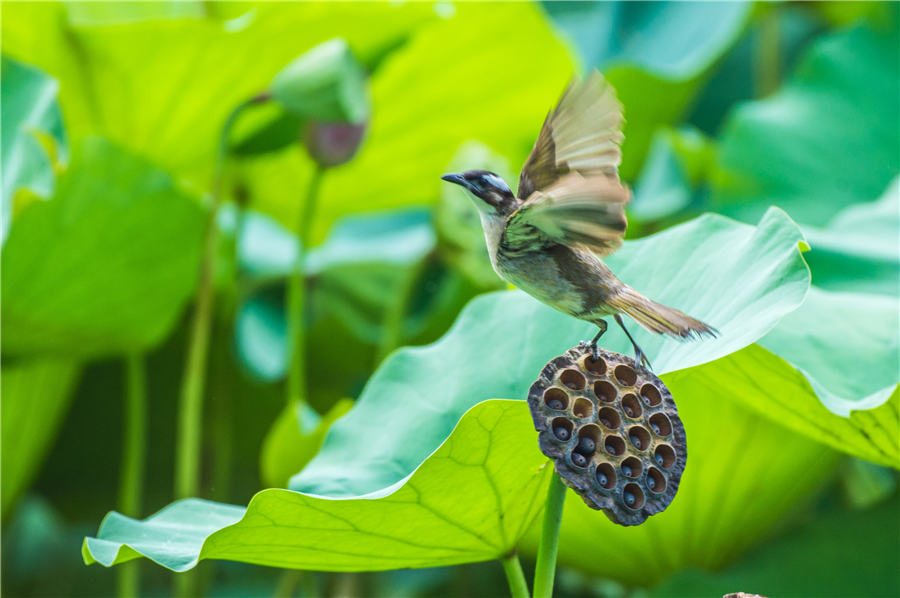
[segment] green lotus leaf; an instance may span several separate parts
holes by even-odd
[[[896,298],[874,295],[826,292],[813,287],[804,305],[789,315],[756,345],[720,361],[719,368],[701,381],[709,388],[731,388],[731,397],[791,428],[842,451],[884,465],[900,468],[900,375],[897,370],[900,356],[896,331],[900,325],[900,306]]]
[[[574,69],[569,53],[536,6],[528,3],[459,3],[444,7],[443,17],[418,28],[407,43],[397,48],[369,79],[373,117],[363,145],[353,161],[329,172],[323,181],[313,243],[323,238],[335,220],[350,213],[436,203],[443,183],[439,178],[463,142],[476,139],[492,148],[518,170],[532,147],[546,113],[558,99]],[[256,207],[286,223],[295,223],[299,189],[306,189],[313,165],[302,149],[294,148],[247,162],[241,168]],[[383,19],[373,17],[367,26],[380,29]],[[498,35],[498,24],[515,23],[515,27],[504,27],[502,35]],[[348,34],[344,36],[353,44],[354,38]]]
[[[353,410],[333,426],[319,455],[290,483],[293,489],[332,496],[358,495],[388,486],[408,474],[441,443],[465,411],[479,401],[495,397],[524,399],[530,385],[547,361],[594,334],[594,327],[543,305],[518,290],[479,296],[467,306],[447,336],[429,347],[400,349],[376,371]],[[809,274],[798,248],[803,239],[796,225],[780,210],[771,210],[755,228],[711,214],[644,239],[626,243],[608,262],[613,270],[636,289],[661,302],[682,309],[720,329],[719,339],[684,344],[647,333],[632,325],[633,334],[665,381],[667,373],[690,368],[716,368],[715,361],[755,342],[802,303],[809,286]],[[623,334],[612,326],[601,344],[612,350],[631,354],[630,345]]]
[[[900,559],[900,545],[897,541],[897,530],[900,526],[900,504],[896,499],[871,509],[852,511],[832,508],[814,519],[793,527],[770,543],[754,551],[733,566],[714,573],[686,571],[675,576],[652,591],[651,596],[662,598],[694,598],[698,596],[718,596],[738,590],[760,592],[770,596],[785,596],[818,598],[877,597],[900,595],[900,578],[896,574],[896,564]],[[852,544],[853,550],[845,549]]]
[[[772,97],[744,104],[732,113],[722,132],[719,163],[720,173],[714,180],[713,201],[719,211],[752,221],[771,204],[784,208],[800,223],[823,227],[840,209],[851,203],[877,198],[900,171],[900,115],[896,108],[896,98],[900,96],[900,56],[897,52],[896,10],[892,10],[894,26],[884,28],[861,24],[850,30],[828,35],[813,44],[786,85]]]
[[[109,355],[152,347],[169,332],[194,290],[205,215],[194,197],[178,189],[169,174],[96,137],[80,145],[68,170],[59,178],[53,200],[31,204],[17,218],[2,253],[2,309],[4,354],[51,353],[69,358]]]
[[[287,405],[275,421],[263,442],[260,458],[261,477],[265,487],[276,488],[286,487],[291,476],[302,470],[318,451],[330,426],[352,407],[353,401],[349,399],[340,399],[323,417],[306,404],[298,404]]]
[[[79,365],[70,361],[46,359],[28,359],[4,363],[0,375],[0,426],[0,440],[2,444],[0,448],[0,470],[2,491],[2,514],[5,519],[9,509],[38,472],[40,464],[65,416],[72,393],[82,371]]]
[[[336,36],[344,37],[363,64],[368,64],[407,36],[414,25],[437,18],[431,6],[354,2],[336,4],[224,3],[177,3],[149,6],[125,6],[111,7],[78,6],[72,11],[62,3],[11,4],[5,7],[2,28],[5,54],[36,65],[60,81],[60,101],[70,135],[75,140],[89,134],[101,134],[204,189],[210,188],[220,130],[227,116],[236,105],[267,89],[274,75],[305,50]],[[104,23],[107,17],[118,24],[112,27]],[[134,107],[139,97],[140,109]]]
[[[406,479],[379,492],[350,499],[332,499],[280,489],[267,489],[255,495],[246,509],[197,499],[181,500],[141,522],[112,512],[104,519],[96,538],[85,538],[82,551],[85,562],[108,566],[144,556],[174,571],[186,571],[203,559],[228,559],[273,566],[330,571],[378,570],[448,565],[501,558],[514,550],[518,541],[541,510],[551,469],[537,448],[529,412],[521,401],[492,400],[473,407],[460,421],[446,441]],[[523,434],[532,441],[522,444]]]
[[[704,74],[736,41],[749,17],[751,5],[744,3],[701,4],[674,2],[652,6],[639,3],[572,2],[544,2],[542,6],[554,21],[574,42],[584,63],[601,69],[614,86],[625,108],[626,123],[621,172],[626,180],[635,177],[651,144],[652,136],[659,126],[672,124],[682,117],[701,88]]]
[[[813,284],[827,290],[875,293],[896,297],[900,288],[900,255],[897,250],[897,241],[900,237],[900,176],[891,183],[878,201],[851,205],[840,212],[823,228],[803,227],[812,250],[805,256],[813,273]]]
[[[0,225],[0,240],[5,241],[13,215],[13,199],[17,190],[26,189],[32,193],[46,197],[52,193],[55,179],[54,158],[64,158],[67,151],[65,134],[60,109],[57,102],[58,82],[39,71],[15,60],[3,57],[0,76],[5,83],[0,90],[0,125],[2,129],[0,155],[2,162],[3,175],[0,202]],[[50,142],[49,149],[45,142]]]

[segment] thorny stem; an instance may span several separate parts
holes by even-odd
[[[125,371],[125,395],[123,425],[123,443],[119,492],[119,510],[125,515],[132,517],[140,516],[146,458],[146,399],[144,358],[142,354],[130,354],[124,359]],[[140,583],[140,565],[137,561],[120,568],[117,580],[117,595],[123,598],[135,598],[139,595]]]
[[[540,542],[538,549],[534,583],[534,598],[552,598],[560,527],[565,497],[566,487],[557,473],[553,471],[548,490]]]
[[[306,360],[306,331],[305,326],[306,292],[305,261],[311,228],[324,168],[317,165],[309,182],[304,202],[301,206],[298,221],[299,248],[296,262],[289,281],[288,294],[288,331],[290,346],[290,361],[287,384],[287,405],[299,405],[307,400]]]
[[[500,560],[502,564],[507,578],[512,598],[529,598],[529,593],[524,573],[519,559],[517,553],[514,551]]]

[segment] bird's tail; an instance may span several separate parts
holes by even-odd
[[[680,311],[650,300],[628,286],[624,286],[616,295],[608,300],[609,305],[631,317],[643,327],[652,332],[671,336],[681,339],[701,338],[706,335],[713,337],[718,336],[718,330]]]

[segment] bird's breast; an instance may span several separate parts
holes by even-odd
[[[605,303],[615,284],[621,284],[602,262],[592,254],[582,253],[563,246],[554,247],[532,251],[505,251],[501,246],[493,260],[495,268],[501,277],[544,303],[571,315],[583,318],[603,312]]]

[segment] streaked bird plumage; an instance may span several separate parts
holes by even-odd
[[[598,71],[593,71],[587,79],[571,81],[554,110],[547,115],[535,144],[521,171],[517,196],[497,174],[479,169],[441,177],[466,188],[476,199],[492,263],[500,277],[556,309],[600,326],[600,332],[593,342],[606,330],[605,316],[625,314],[650,331],[683,339],[717,334],[714,328],[677,310],[648,299],[618,279],[600,259],[620,247],[627,225],[625,210],[632,194],[618,179],[624,117],[613,89]],[[635,345],[639,360],[647,362],[640,349]]]

